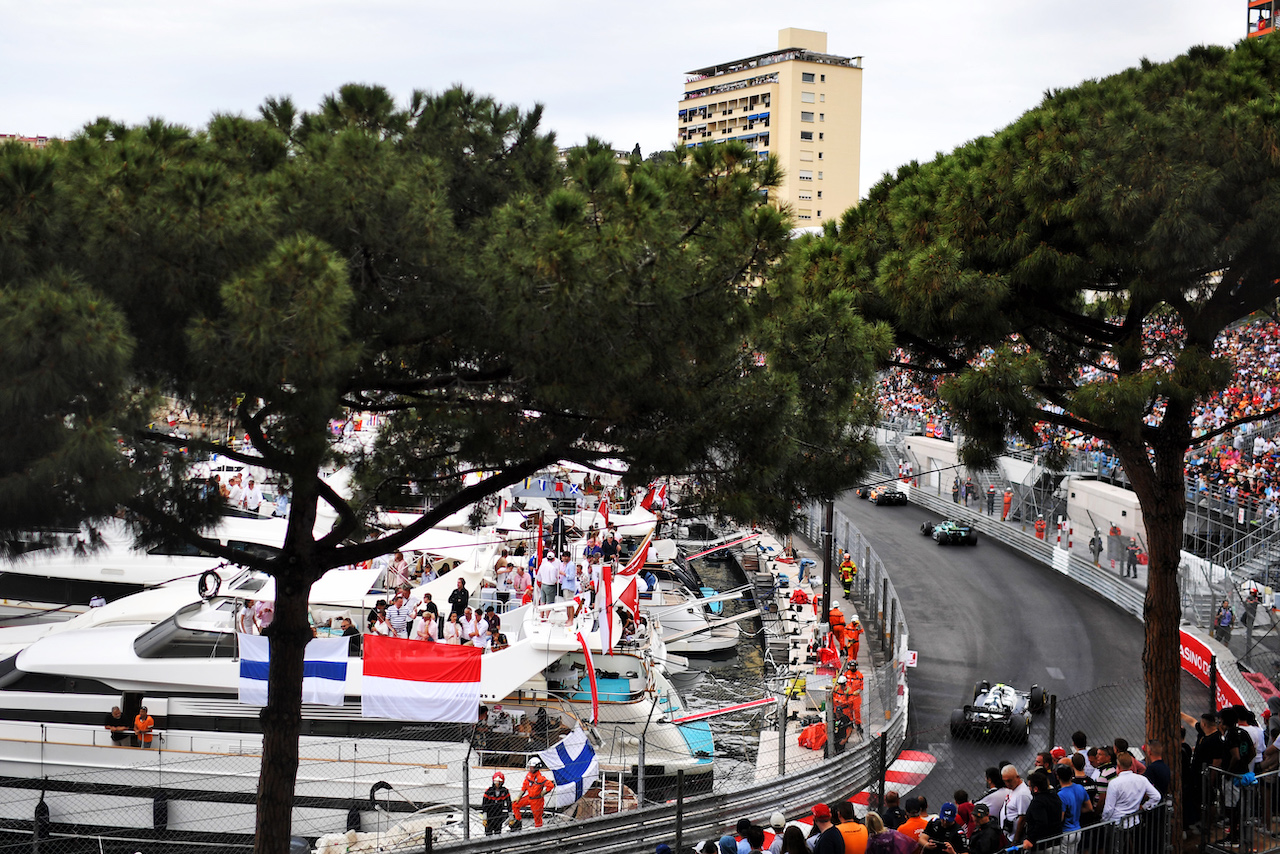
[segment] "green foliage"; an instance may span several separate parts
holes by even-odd
[[[1091,434],[1131,449],[1133,467],[1148,467],[1143,445],[1189,442],[1187,415],[1194,404],[1222,386],[1230,366],[1214,364],[1209,355],[1217,332],[1277,300],[1280,149],[1276,144],[1280,43],[1254,39],[1229,50],[1201,47],[1167,64],[1151,64],[1055,93],[1004,130],[922,165],[912,163],[871,190],[868,203],[849,213],[814,263],[856,293],[855,302],[870,318],[888,321],[917,366],[957,377],[944,385],[943,396],[971,441],[975,460],[988,456],[1010,431],[1029,436],[1036,420]],[[1143,341],[1142,326],[1168,318],[1186,334],[1173,343]],[[990,349],[1011,344],[1039,358],[1040,370],[1015,369],[1009,353],[992,358]],[[1143,421],[1166,404],[1169,413],[1158,427]]]

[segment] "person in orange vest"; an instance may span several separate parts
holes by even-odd
[[[134,720],[134,746],[140,746],[144,748],[150,748],[153,742],[155,723],[154,718],[149,715],[147,707],[142,706]]]
[[[838,605],[833,605],[829,612],[829,617],[830,631],[834,634],[842,655],[847,655],[847,642],[846,625],[844,616]]]
[[[1039,514],[1034,526],[1036,537],[1041,540],[1045,539],[1047,524],[1043,518],[1043,514]]]
[[[852,661],[852,670],[846,674],[847,683],[851,696],[850,707],[852,711],[852,719],[859,735],[863,735],[862,714],[862,698],[864,686],[864,676],[858,668],[856,661]]]
[[[849,640],[847,656],[850,661],[856,662],[858,657],[860,642],[860,638],[864,631],[859,621],[856,617],[846,631],[846,634]]]
[[[542,827],[545,795],[555,789],[555,783],[541,773],[542,760],[535,756],[528,761],[529,770],[522,784],[520,798],[512,805],[512,818],[508,826],[512,831],[519,830],[522,822],[524,806],[529,806],[532,812],[535,827]]]
[[[1011,487],[1006,487],[1006,488],[1003,498],[1002,521],[1006,521],[1010,519],[1011,513],[1012,498],[1013,498]]]
[[[841,577],[846,597],[850,597],[852,586],[857,574],[857,567],[849,553],[845,551],[843,560],[840,566]]]
[[[847,673],[841,673],[838,677],[835,689],[833,693],[833,703],[835,712],[837,716],[842,714],[851,717],[854,700],[854,690]]]

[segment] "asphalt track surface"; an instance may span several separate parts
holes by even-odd
[[[900,598],[919,665],[908,672],[911,695],[908,747],[930,752],[939,763],[920,788],[934,805],[949,799],[955,787],[981,794],[981,769],[1005,759],[1024,770],[1032,764],[1035,751],[1049,747],[1048,715],[1036,716],[1028,745],[952,740],[948,725],[952,711],[971,700],[975,681],[1004,682],[1026,691],[1035,683],[1058,698],[1055,743],[1066,745],[1073,730],[1083,729],[1092,745],[1124,736],[1136,745],[1143,741],[1142,624],[1098,595],[1049,568],[980,536],[977,546],[940,546],[919,531],[922,523],[939,517],[915,506],[878,507],[849,493],[835,504],[867,537],[887,569]]]

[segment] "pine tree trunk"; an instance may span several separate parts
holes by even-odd
[[[1144,638],[1143,667],[1145,694],[1145,735],[1147,744],[1160,746],[1160,753],[1171,773],[1172,840],[1180,840],[1182,832],[1180,701],[1181,673],[1179,636],[1181,613],[1178,571],[1183,540],[1185,510],[1184,473],[1184,447],[1176,441],[1154,448],[1154,458],[1149,464],[1145,458],[1136,466],[1126,465],[1126,471],[1141,473],[1132,478],[1142,509],[1148,547],[1148,583],[1144,603]]]
[[[260,714],[263,733],[262,762],[260,772],[255,834],[255,854],[287,854],[291,832],[291,821],[298,765],[302,686],[305,648],[311,637],[307,608],[310,585],[277,577],[275,612],[273,621],[267,633],[270,639],[269,702]]]

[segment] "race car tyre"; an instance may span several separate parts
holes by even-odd
[[[1019,744],[1028,744],[1032,719],[1028,716],[1019,720],[1015,718],[1010,722],[1011,734],[1011,739]]]
[[[974,683],[973,690],[973,698],[976,702],[978,696],[988,690],[989,686],[985,681],[979,681]]]
[[[938,535],[936,542],[940,546],[946,545],[950,543],[950,535],[945,533]]]
[[[1044,689],[1037,685],[1032,685],[1030,692],[1029,707],[1033,713],[1038,713],[1043,712],[1046,706],[1046,699]]]
[[[934,527],[932,523],[925,521],[927,522],[922,523],[920,530],[921,530],[921,534],[927,536],[932,534]]]
[[[976,533],[971,532],[968,540],[967,545],[972,546],[977,546],[978,540]]]
[[[963,738],[965,731],[965,721],[963,709],[956,709],[951,713],[950,722],[950,732],[952,737],[956,739]]]
[[[859,499],[867,499],[869,490],[866,487],[856,490],[856,494]]]

